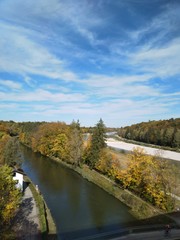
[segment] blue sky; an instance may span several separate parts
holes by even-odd
[[[93,126],[101,117],[107,126],[118,127],[144,121],[166,119],[180,117],[180,5],[180,0],[65,0],[0,0],[0,119],[4,120],[25,121],[63,121],[67,123],[79,119],[82,126]]]

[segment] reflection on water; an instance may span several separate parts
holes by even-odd
[[[107,231],[121,230],[129,223],[135,220],[132,215],[128,212],[129,209],[119,201],[95,185],[82,178],[82,177],[75,172],[39,154],[34,153],[25,147],[22,147],[23,157],[24,155],[23,169],[36,185],[38,185],[50,209],[57,226],[59,239],[65,239],[69,240],[74,239],[85,239],[85,236],[103,233]],[[104,235],[101,239],[105,239]]]

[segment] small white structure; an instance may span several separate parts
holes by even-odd
[[[23,181],[24,183],[23,178],[23,173],[17,170],[14,170],[13,173],[13,180],[16,180],[17,182],[16,187],[20,189],[22,192],[23,190]]]

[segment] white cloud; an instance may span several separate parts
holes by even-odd
[[[0,86],[3,86],[11,89],[12,90],[20,90],[22,87],[23,86],[19,83],[15,82],[11,80],[4,80],[0,79]]]
[[[158,96],[160,95],[161,90],[149,85],[148,87],[148,84],[151,79],[153,75],[148,74],[140,75],[121,75],[117,76],[97,75],[93,74],[95,75],[91,75],[85,79],[84,80],[83,82],[89,87],[88,91],[89,95],[95,95],[99,97],[99,98],[110,97],[118,97],[125,98],[129,97],[130,99],[137,96],[137,97],[141,97]]]
[[[46,31],[46,26],[56,25],[57,29],[59,28],[66,34],[67,31],[73,31],[79,34],[85,38],[92,44],[97,44],[98,42],[92,29],[93,28],[104,24],[105,20],[100,17],[101,16],[96,15],[96,11],[99,4],[97,3],[92,3],[89,1],[80,0],[78,1],[68,0],[64,1],[56,0],[37,0],[26,1],[20,0],[8,0],[0,2],[1,13],[2,17],[7,20],[7,19],[22,25],[26,27],[27,26],[37,30],[38,29],[41,31]],[[21,14],[18,13],[21,12]]]
[[[30,74],[41,75],[50,78],[57,79],[61,79],[67,81],[75,81],[76,77],[74,73],[65,69],[65,63],[47,50],[46,48],[36,42],[32,40],[32,34],[35,38],[35,34],[33,31],[27,30],[23,28],[1,23],[0,26],[1,30],[0,47],[1,56],[0,61],[0,71],[11,72],[24,76],[25,80],[28,81],[31,79],[27,76]]]
[[[147,50],[142,49],[135,53],[130,55],[130,57],[132,61],[131,63],[137,66],[141,71],[145,71],[150,72],[154,74],[154,76],[166,78],[180,73],[180,64],[179,66],[180,58],[180,38],[178,38],[161,47],[152,48]]]
[[[12,103],[0,103],[0,111],[4,111],[3,112],[7,110],[11,110],[9,111],[14,110],[16,111],[18,108],[18,104]]]
[[[24,91],[16,93],[11,92],[9,93],[0,92],[0,100],[3,101],[8,101],[25,102],[39,102],[46,101],[52,104],[55,103],[59,102],[63,103],[70,102],[80,102],[85,100],[86,98],[87,97],[82,94],[72,94],[74,93],[69,94],[57,93],[52,93],[48,91],[40,89],[38,89],[33,92],[28,92]]]

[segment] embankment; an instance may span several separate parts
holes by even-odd
[[[135,216],[138,219],[144,219],[151,218],[155,216],[163,214],[163,212],[144,201],[140,198],[129,191],[125,189],[120,188],[116,183],[105,176],[101,174],[94,170],[92,170],[86,165],[82,165],[82,167],[76,167],[70,164],[68,164],[56,158],[52,158],[52,160],[54,160],[67,167],[75,171],[81,175],[84,178],[93,183],[97,185],[113,196],[115,197],[129,207],[130,209],[131,214]]]
[[[56,239],[56,226],[51,214],[50,210],[49,210],[45,201],[41,193],[38,191],[29,177],[25,176],[25,182],[28,183],[28,187],[29,187],[31,191],[37,206],[39,213],[40,231],[41,231],[42,239],[48,239],[49,234],[50,235],[55,237],[52,239]]]

